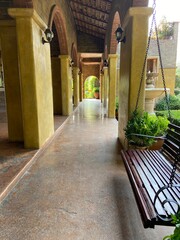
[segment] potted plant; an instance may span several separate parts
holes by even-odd
[[[97,87],[96,86],[93,90],[94,94],[94,97],[97,99],[99,99],[99,88]]]
[[[162,239],[165,240],[179,240],[180,238],[180,210],[179,210],[176,215],[172,215],[172,223],[175,224],[175,228],[173,234],[168,236],[166,236]]]
[[[142,112],[134,111],[124,130],[125,132],[125,136],[128,141],[128,145],[135,147],[140,147],[147,148],[156,142],[156,138],[164,136],[166,132],[169,122],[167,118],[165,117],[158,117],[155,115],[148,114],[147,112]]]
[[[118,114],[119,104],[118,97],[116,97],[115,106],[115,117],[118,122]]]

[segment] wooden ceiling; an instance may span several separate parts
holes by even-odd
[[[70,0],[70,5],[74,18],[76,25],[77,31],[80,31],[87,34],[103,39],[105,38],[105,34],[107,29],[107,25],[111,8],[112,0]]]
[[[69,0],[70,7],[74,18],[77,30],[90,35],[103,39],[105,38],[105,34],[107,29],[107,25],[111,8],[111,5],[113,0]],[[9,7],[13,7],[13,0],[0,0],[0,19],[9,18],[8,13],[7,15],[7,10]]]

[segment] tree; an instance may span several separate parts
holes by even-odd
[[[174,32],[174,23],[167,22],[167,20],[165,16],[164,16],[157,27],[158,35],[159,39],[172,39]],[[156,36],[155,30],[152,34],[152,37],[153,39],[157,37]]]

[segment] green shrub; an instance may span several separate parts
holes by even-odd
[[[175,89],[174,92],[176,96],[180,95],[180,89]]]
[[[180,88],[180,76],[178,75],[176,75],[175,88]]]
[[[180,126],[180,110],[172,110],[170,111],[171,119],[169,119],[171,122],[179,126]],[[157,111],[156,114],[158,116],[164,116],[168,118],[169,118],[169,116],[168,111]]]
[[[168,97],[169,107],[170,110],[179,110],[180,108],[180,98],[177,96],[173,95],[169,95]],[[159,99],[155,105],[155,110],[158,111],[167,110],[167,106],[166,99],[164,96],[163,98]]]

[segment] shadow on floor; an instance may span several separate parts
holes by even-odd
[[[6,114],[5,112],[1,112],[0,119],[0,180],[1,178],[0,185],[0,197],[1,199],[1,194],[5,191],[9,185],[15,178],[19,173],[29,162],[35,155],[38,151],[37,149],[25,149],[24,146],[23,142],[10,142],[8,139],[8,132],[6,120]],[[66,116],[55,116],[54,119],[54,128],[55,132],[59,128],[64,124],[68,117]]]

